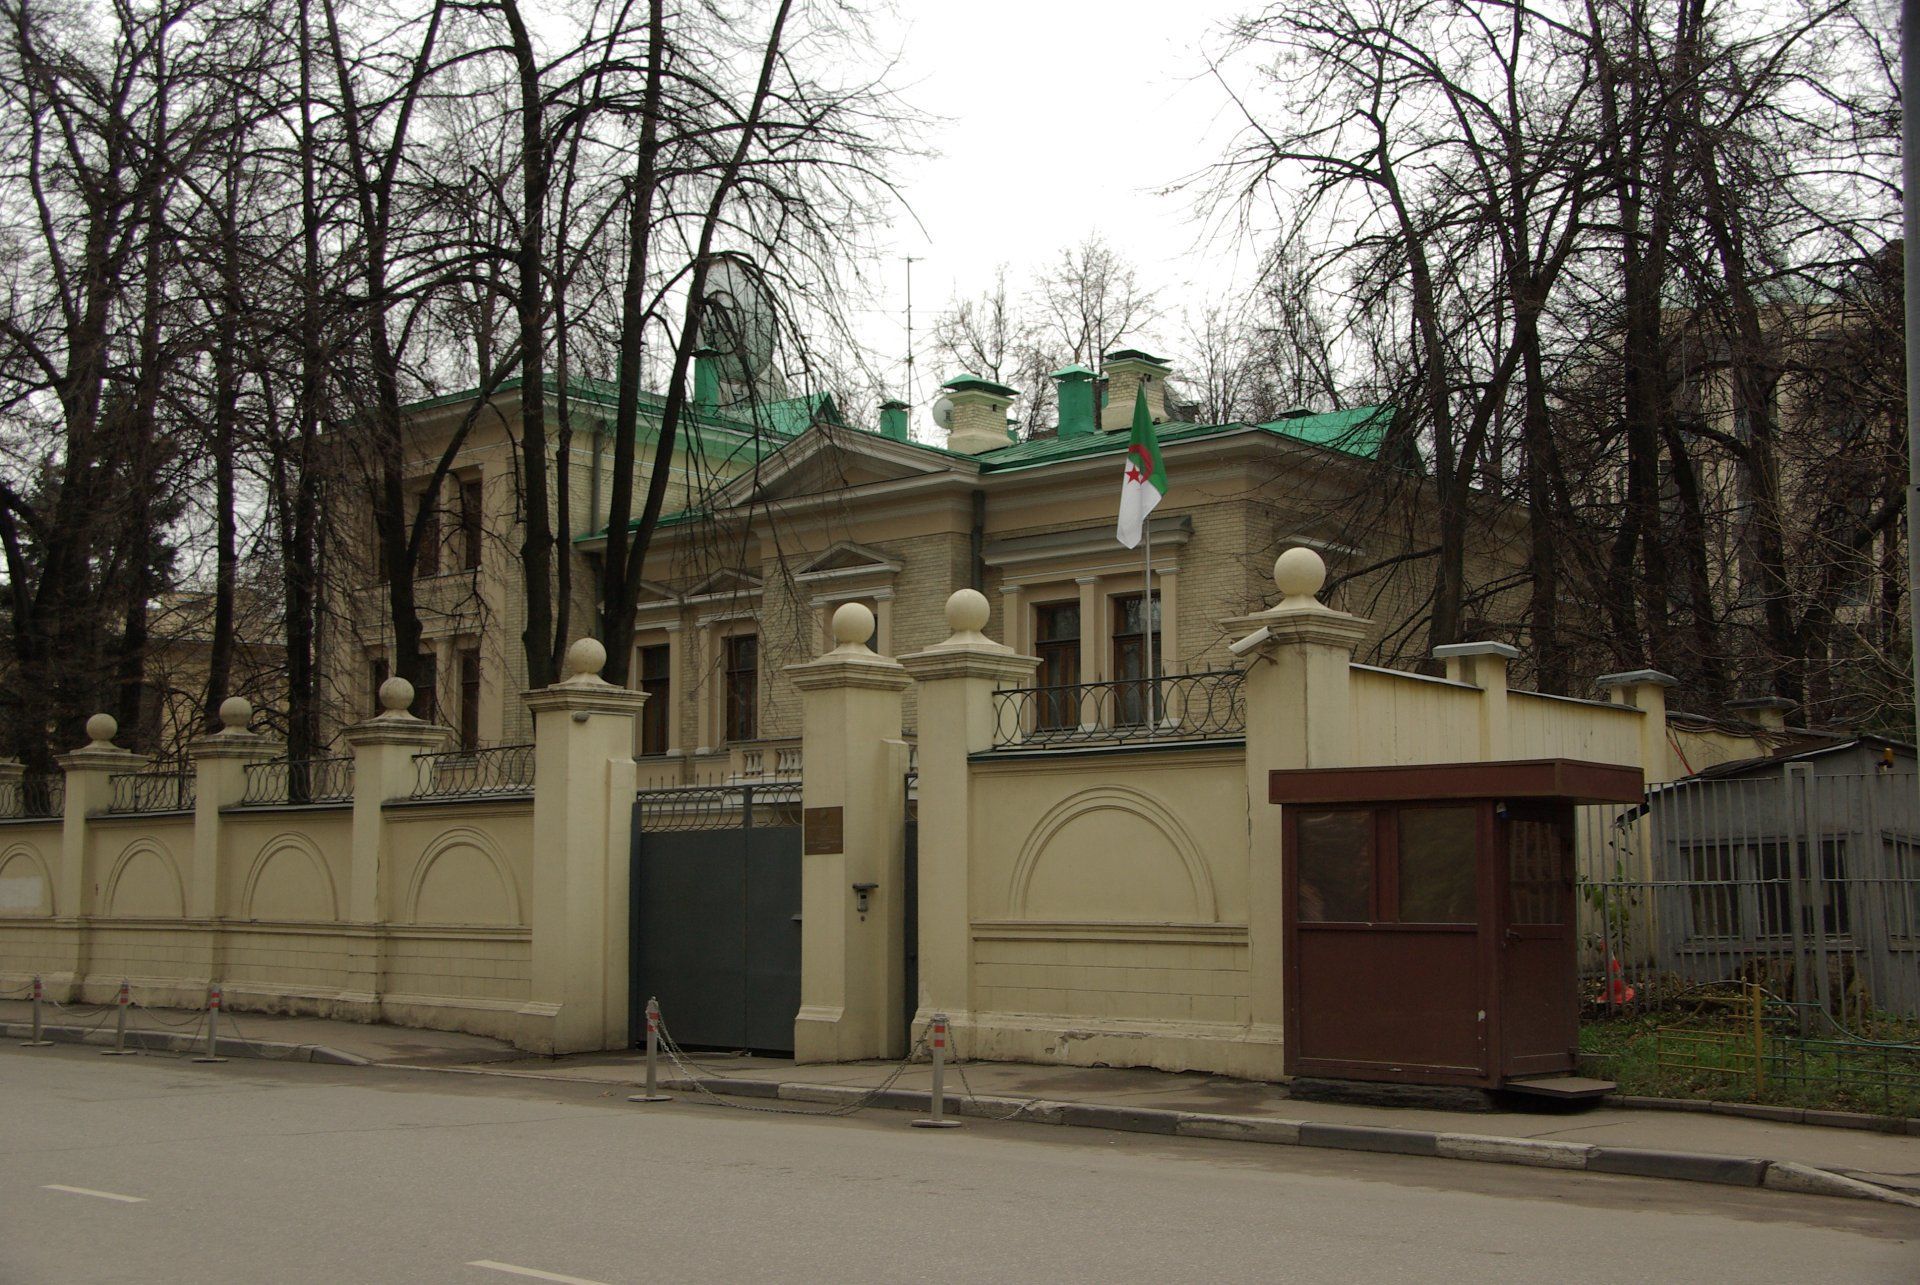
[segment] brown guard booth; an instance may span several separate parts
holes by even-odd
[[[1285,1065],[1292,1076],[1551,1091],[1583,1096],[1582,1082],[1563,1079],[1576,1065],[1578,994],[1572,810],[1581,803],[1635,803],[1643,796],[1639,768],[1550,759],[1477,763],[1271,772],[1270,803],[1283,806],[1285,929]]]

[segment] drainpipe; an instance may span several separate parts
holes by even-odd
[[[972,514],[970,538],[971,588],[977,591],[985,591],[984,532],[986,516],[986,495],[983,489],[976,489],[971,492]]]

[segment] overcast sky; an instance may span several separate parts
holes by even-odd
[[[931,322],[953,297],[987,290],[997,264],[1008,264],[1010,285],[1027,283],[1060,249],[1098,231],[1174,306],[1218,293],[1241,274],[1229,246],[1200,248],[1188,198],[1155,193],[1217,154],[1233,125],[1222,90],[1204,75],[1203,48],[1216,47],[1222,23],[1253,6],[1252,0],[1191,0],[1178,4],[1117,0],[906,0],[895,34],[903,59],[896,81],[914,106],[940,118],[929,139],[940,155],[911,165],[903,175],[913,214],[897,220],[884,292],[862,330],[896,382],[904,369],[905,265],[900,256],[912,255],[919,411],[945,376],[923,341]]]

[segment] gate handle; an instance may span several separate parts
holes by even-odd
[[[802,922],[803,918],[802,914],[796,913],[790,917],[791,921],[797,924]]]

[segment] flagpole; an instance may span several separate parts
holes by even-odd
[[[1142,521],[1142,542],[1144,550],[1144,589],[1142,611],[1147,708],[1148,740],[1152,739],[1158,720],[1158,689],[1154,657],[1154,606],[1151,563],[1150,519]]]

